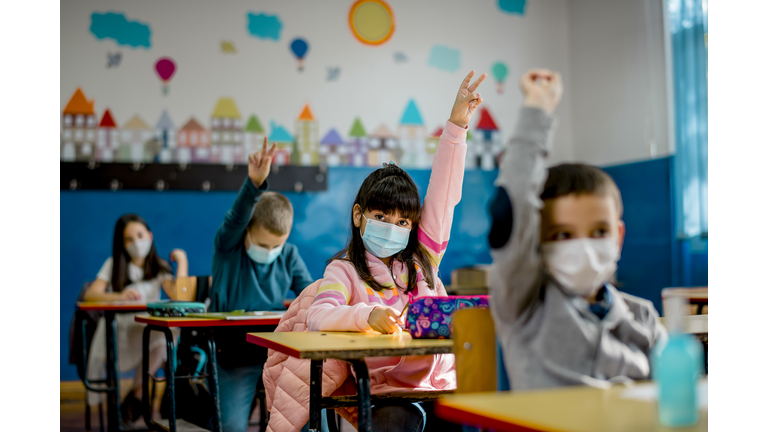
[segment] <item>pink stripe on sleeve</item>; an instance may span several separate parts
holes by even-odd
[[[433,240],[420,228],[417,235],[419,242],[420,242],[431,249],[438,254],[439,254],[446,249],[448,244],[448,240],[447,240],[440,244]]]

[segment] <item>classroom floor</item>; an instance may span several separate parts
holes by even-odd
[[[63,432],[80,432],[85,430],[85,389],[83,385],[80,381],[61,381],[60,418],[60,430]],[[98,408],[95,406],[91,408],[91,431],[100,431],[100,425]],[[258,409],[256,409],[250,421],[251,425],[248,427],[247,432],[260,432],[258,424]],[[131,379],[126,380],[121,380],[121,392],[125,395],[131,387]],[[340,432],[351,432],[355,430],[354,427],[342,419],[342,423]],[[156,398],[154,408],[156,413],[155,417],[159,418],[160,399]],[[160,395],[164,392],[164,383],[158,383],[157,394]],[[146,427],[142,419],[135,423],[134,427],[139,428]],[[103,411],[105,423],[106,421],[106,406]],[[106,422],[104,428],[106,431]]]

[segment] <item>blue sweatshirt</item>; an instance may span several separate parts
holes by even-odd
[[[232,207],[227,213],[215,236],[213,263],[213,283],[209,311],[226,312],[241,309],[249,311],[262,310],[285,310],[283,302],[288,289],[293,290],[297,295],[313,281],[310,274],[295,245],[286,243],[277,259],[269,264],[259,264],[249,258],[243,240],[256,203],[263,192],[268,191],[268,181],[264,181],[261,188],[257,188],[247,177],[238,194]]]

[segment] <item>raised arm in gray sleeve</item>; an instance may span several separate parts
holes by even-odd
[[[497,243],[504,245],[491,251],[493,259],[490,284],[491,306],[495,319],[504,322],[514,322],[538,297],[538,290],[542,283],[541,259],[539,249],[540,227],[540,210],[543,204],[540,197],[546,178],[546,159],[553,127],[554,120],[540,109],[524,107],[520,111],[518,122],[514,133],[505,151],[495,185],[505,189],[511,203],[513,224],[509,240]]]

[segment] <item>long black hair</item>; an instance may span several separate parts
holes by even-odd
[[[416,289],[417,277],[416,264],[420,267],[430,289],[435,289],[431,260],[428,254],[420,245],[417,238],[421,201],[416,184],[406,172],[393,163],[386,164],[370,174],[362,184],[354,201],[350,215],[351,234],[346,248],[334,255],[328,262],[343,260],[352,263],[359,277],[374,290],[379,291],[386,289],[375,280],[368,266],[365,254],[366,250],[362,240],[361,229],[354,224],[354,206],[359,204],[361,213],[371,210],[378,210],[390,215],[396,211],[403,217],[411,220],[411,230],[407,247],[392,257],[406,264],[408,272],[408,281],[405,293],[410,293]],[[398,284],[397,278],[393,281]]]
[[[112,286],[112,292],[120,292],[124,289],[128,282],[128,273],[127,275],[128,264],[131,259],[125,248],[124,241],[124,231],[127,225],[132,222],[141,223],[151,232],[148,225],[144,219],[135,214],[125,214],[117,221],[114,232],[112,252],[113,261],[112,276],[111,280]],[[143,269],[144,273],[144,280],[150,280],[156,277],[161,272],[172,272],[171,266],[157,255],[153,239],[148,255],[145,258]]]

